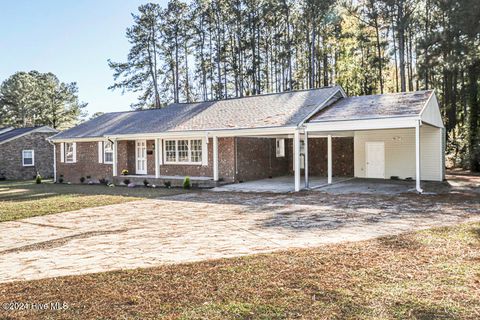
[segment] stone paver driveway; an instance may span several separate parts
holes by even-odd
[[[404,195],[399,197],[346,195],[329,195],[316,192],[297,194],[251,194],[200,192],[153,200],[145,200],[124,204],[93,208],[11,222],[0,223],[0,282],[26,280],[129,268],[146,267],[169,263],[176,263],[243,255],[297,247],[307,247],[330,243],[360,240],[438,225],[444,225],[479,218],[479,200],[474,197],[463,198],[455,195],[439,196]]]

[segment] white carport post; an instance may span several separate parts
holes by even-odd
[[[423,191],[421,188],[421,165],[420,144],[420,130],[421,120],[417,120],[415,124],[415,146],[416,166],[416,188],[417,192],[422,193]]]
[[[329,135],[327,137],[327,155],[328,161],[327,165],[328,177],[328,184],[331,184],[332,182],[332,137],[333,136]]]
[[[215,181],[219,181],[219,170],[218,147],[218,138],[219,137],[215,136],[213,138],[213,180]]]
[[[294,174],[294,178],[295,192],[301,191],[300,190],[301,177],[300,166],[300,134],[299,130],[295,130],[294,135],[293,148]]]
[[[112,176],[115,177],[118,175],[117,169],[118,157],[117,152],[118,154],[118,144],[117,139],[114,139],[113,144],[113,157],[112,172]]]
[[[157,180],[160,176],[160,163],[159,159],[160,149],[160,140],[159,138],[155,138],[155,178],[157,178]]]
[[[309,132],[305,131],[304,136],[304,170],[305,188],[309,189],[309,173],[308,169],[309,165],[308,158],[308,133]]]

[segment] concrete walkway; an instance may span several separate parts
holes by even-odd
[[[293,192],[295,189],[293,176],[283,176],[267,179],[263,179],[239,183],[225,185],[212,189],[212,191],[244,192],[258,192],[281,193]],[[311,188],[318,188],[327,186],[327,177],[310,177],[309,184]],[[332,181],[334,184],[339,182],[348,180],[353,178],[334,177]],[[301,179],[301,187],[304,188],[305,184],[303,176]]]
[[[180,195],[156,200],[144,200],[131,203],[92,208],[10,222],[0,223],[0,282],[37,279],[120,269],[157,266],[162,264],[186,262],[251,254],[300,247],[304,248],[330,243],[361,240],[439,225],[446,225],[480,217],[479,201],[458,197],[444,198],[412,195],[395,197],[379,197],[348,195],[330,195],[313,191],[299,194],[261,194],[204,192]]]

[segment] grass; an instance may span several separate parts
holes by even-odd
[[[109,187],[102,185],[79,185],[55,184],[50,181],[46,181],[41,184],[37,184],[33,181],[2,181],[0,184],[0,222],[15,220],[30,217],[58,213],[86,208],[127,202],[147,198],[155,198],[185,192],[180,189],[150,188],[139,187],[135,188],[117,187]]]
[[[361,242],[325,246],[313,249],[294,250],[236,258],[144,269],[129,270],[34,281],[0,284],[0,303],[15,301],[38,302],[61,301],[70,305],[67,311],[30,311],[0,312],[0,316],[22,319],[141,319],[403,319],[478,319],[480,315],[480,223],[469,223],[451,227],[439,228]]]

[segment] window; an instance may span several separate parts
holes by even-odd
[[[188,145],[189,141],[187,140],[179,140],[177,141],[178,157],[178,162],[189,162],[189,149]]]
[[[165,162],[168,163],[193,164],[202,164],[202,152],[203,148],[201,139],[195,139],[193,140],[165,140]]]
[[[285,157],[285,139],[276,139],[276,157]]]
[[[65,143],[65,162],[70,163],[71,163],[75,162],[75,158],[74,151],[75,153],[74,143]]]
[[[165,142],[165,152],[166,162],[176,162],[176,141],[174,140],[168,140],[166,141]]]
[[[190,142],[191,158],[191,162],[199,163],[202,162],[202,140],[200,139],[198,140],[191,140]]]
[[[113,143],[110,141],[106,141],[104,144],[104,163],[109,164],[113,164]]]
[[[34,166],[34,150],[23,150],[22,153],[22,160],[23,166]]]

